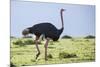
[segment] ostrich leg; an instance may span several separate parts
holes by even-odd
[[[45,60],[47,60],[47,51],[48,43],[50,39],[48,37],[46,40],[45,46],[44,44],[45,50]]]
[[[40,51],[38,45],[38,41],[39,37],[36,36],[36,41],[35,39],[36,47],[36,48],[38,52],[36,55],[36,59],[39,57],[40,53]]]

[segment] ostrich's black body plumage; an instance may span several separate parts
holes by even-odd
[[[41,33],[42,34],[46,37],[45,38],[49,37],[50,38],[54,41],[56,41],[60,38],[59,37],[63,31],[63,28],[59,29],[58,29],[53,25],[50,23],[39,23],[41,24],[37,24],[33,26],[28,28],[29,29],[29,33],[34,34],[39,37],[40,37]]]
[[[57,29],[53,24],[49,23],[40,23],[28,28],[24,30],[23,30],[22,34],[25,35],[30,34],[34,34],[39,38],[41,34],[42,36],[42,33],[45,37],[46,39],[47,37],[52,39],[53,41],[57,41],[58,40],[60,36],[63,31],[64,27],[63,20],[63,13],[64,9],[61,9],[60,12],[61,16],[62,28],[61,29]]]
[[[47,49],[49,41],[51,38],[53,41],[57,41],[58,40],[60,36],[63,31],[64,27],[63,18],[63,13],[64,9],[62,9],[60,10],[61,18],[62,28],[61,29],[57,29],[53,24],[49,23],[40,23],[35,25],[31,27],[29,27],[23,30],[22,33],[25,37],[26,35],[31,34],[35,34],[36,38],[35,40],[36,46],[38,53],[36,55],[36,60],[40,54],[40,51],[38,47],[38,41],[40,36],[43,35],[45,36],[46,40],[46,42],[44,46],[45,48],[45,60],[47,60]]]

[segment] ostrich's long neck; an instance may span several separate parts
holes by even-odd
[[[63,16],[63,11],[60,11],[61,16],[62,28],[64,28]]]
[[[60,11],[61,16],[62,28],[58,30],[58,35],[62,35],[61,34],[63,31],[64,27],[63,16],[63,11]]]

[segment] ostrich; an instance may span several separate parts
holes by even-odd
[[[43,35],[45,36],[46,42],[44,46],[45,50],[45,60],[47,60],[47,51],[48,43],[52,38],[53,41],[57,41],[59,38],[64,29],[63,16],[63,11],[65,11],[65,9],[61,9],[60,12],[61,17],[62,27],[61,29],[57,29],[53,24],[47,22],[45,23],[41,23],[34,25],[31,27],[29,27],[23,30],[22,33],[25,37],[26,35],[30,34],[34,34],[36,37],[35,41],[33,42],[35,42],[38,53],[36,55],[36,59],[39,57],[40,53],[40,51],[38,45],[38,41],[40,36]]]

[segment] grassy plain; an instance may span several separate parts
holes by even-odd
[[[21,38],[12,38],[11,41],[11,47],[10,45],[11,51],[11,63],[17,67],[22,66],[34,65],[47,64],[59,64],[72,63],[87,62],[91,62],[95,61],[95,39],[87,39],[81,38],[65,39],[59,39],[59,41],[57,42],[52,42],[51,40],[48,46],[48,61],[45,61],[44,58],[44,45],[45,41],[41,41],[41,44],[39,46],[41,53],[41,54],[37,60],[35,59],[37,51],[35,45],[36,44],[30,44],[20,45],[22,44],[17,45],[13,42],[17,42],[15,41],[20,40],[23,42],[27,40],[33,40],[30,38],[25,38],[27,39],[23,38],[25,39]]]

